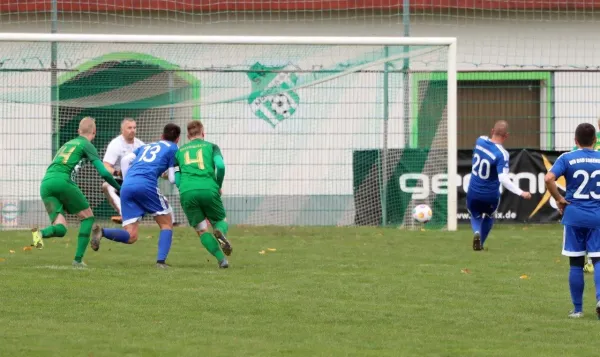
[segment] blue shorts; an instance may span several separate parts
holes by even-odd
[[[467,208],[472,217],[476,218],[480,218],[484,214],[488,216],[493,218],[496,211],[500,202],[499,198],[494,198],[491,200],[483,200],[479,198],[475,198],[467,196]]]
[[[129,184],[122,187],[120,192],[121,204],[121,210],[123,222],[122,225],[125,226],[139,221],[145,214],[149,214],[153,216],[166,215],[171,213],[171,209],[164,197],[156,186],[138,185]]]
[[[565,225],[564,228],[562,256],[563,255],[570,257],[576,257],[585,256],[587,251],[589,257],[600,257],[600,229],[596,228],[592,228],[578,227]]]

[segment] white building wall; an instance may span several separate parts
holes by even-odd
[[[202,117],[213,140],[221,145],[231,166],[230,178],[244,178],[227,180],[225,191],[233,195],[256,194],[352,194],[351,152],[355,149],[379,148],[382,144],[382,91],[381,75],[360,75],[322,84],[319,88],[299,91],[301,103],[297,113],[274,128],[254,116],[248,105],[240,106],[209,105],[202,109]],[[588,65],[600,64],[600,43],[597,39],[597,23],[581,21],[546,22],[521,19],[450,19],[434,16],[416,21],[411,26],[413,36],[457,36],[459,41],[458,58],[459,70],[520,70],[561,67],[565,69],[582,68]],[[384,19],[379,23],[365,24],[364,20],[345,19],[342,23],[335,21],[251,24],[224,22],[209,24],[199,24],[193,29],[160,19],[134,27],[114,25],[116,20],[98,15],[91,24],[68,25],[63,17],[60,27],[62,32],[187,34],[216,35],[280,35],[399,36],[402,32],[402,24],[393,24]],[[335,64],[361,54],[359,49],[350,49],[345,53],[336,53],[317,48],[296,52],[274,53],[272,49],[256,47],[248,48],[193,46],[152,46],[107,44],[82,46],[58,52],[62,60],[74,64],[114,51],[134,51],[148,53],[185,67],[212,64],[216,66],[232,64],[249,66],[256,60],[268,65],[281,65],[281,54],[301,61],[308,69],[313,64]],[[12,104],[1,109],[0,147],[5,149],[0,156],[0,167],[13,167],[22,161],[26,151],[9,154],[17,145],[34,150],[42,159],[26,158],[37,164],[35,172],[26,167],[22,174],[27,177],[24,193],[35,196],[45,163],[37,161],[49,161],[51,146],[49,135],[25,135],[29,126],[36,132],[50,133],[50,121],[41,119],[50,117],[49,107]],[[557,73],[555,80],[556,143],[559,149],[569,149],[570,129],[580,122],[595,120],[597,109],[598,73]],[[204,101],[215,101],[248,94],[251,84],[244,73],[223,76],[197,74],[203,84],[202,96]],[[402,107],[402,89],[399,77],[393,77],[392,103],[390,121],[390,147],[401,147],[404,141]],[[35,92],[42,97],[48,97],[49,76],[41,73],[19,75],[19,81],[42,88]],[[2,57],[45,57],[40,47],[22,46],[18,49],[2,50]],[[49,32],[48,21],[34,22],[30,17],[27,32]],[[323,91],[327,92],[334,105],[327,107],[301,104],[323,102]],[[23,25],[2,24],[0,30],[10,32],[24,32]],[[11,188],[0,184],[0,197],[10,195]],[[308,171],[311,160],[318,160],[319,171]],[[272,184],[265,183],[265,179],[273,176],[284,178]],[[14,178],[14,173],[3,170],[1,179]],[[227,88],[216,89],[225,82]],[[323,177],[331,178],[324,185]],[[314,150],[320,153],[315,159]]]
[[[411,36],[430,37],[455,37],[459,38],[458,55],[459,69],[470,70],[538,69],[542,66],[549,67],[560,66],[566,69],[596,67],[600,66],[600,41],[597,34],[600,15],[572,13],[551,14],[535,13],[535,17],[529,13],[508,17],[508,13],[491,13],[475,12],[462,15],[447,15],[439,14],[415,16],[411,23]],[[267,15],[251,14],[242,22],[228,18],[226,14],[208,19],[213,23],[190,23],[188,18],[175,18],[173,14],[166,15],[130,12],[125,15],[99,15],[78,18],[61,13],[59,31],[67,33],[166,34],[207,35],[265,35],[344,36],[402,36],[403,27],[398,16],[374,18],[372,14],[357,14],[355,18],[329,18],[321,20],[303,20],[302,15],[286,14],[285,20],[273,20]],[[50,32],[49,16],[36,19],[32,13],[20,18],[13,16],[10,21],[0,22],[0,30],[8,32]],[[21,24],[25,21],[29,22],[26,28]],[[135,23],[129,19],[135,18]]]
[[[560,72],[555,74],[555,121],[557,134],[555,137],[557,150],[569,150],[573,148],[574,144],[574,130],[577,125],[584,122],[597,124],[600,117],[600,72]]]

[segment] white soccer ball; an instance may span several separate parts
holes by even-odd
[[[426,223],[432,219],[432,211],[430,207],[425,204],[421,204],[416,206],[413,210],[412,215],[415,220],[422,223]]]
[[[279,115],[285,116],[288,115],[291,108],[290,101],[289,103],[289,98],[284,94],[279,94],[274,96],[271,103],[271,107],[274,112]]]

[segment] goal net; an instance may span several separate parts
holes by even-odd
[[[77,135],[78,122],[89,115],[97,122],[97,136],[93,142],[102,157],[109,142],[119,134],[121,120],[133,117],[137,123],[137,135],[144,143],[158,140],[164,125],[171,122],[182,126],[181,144],[187,141],[185,129],[188,120],[200,119],[206,127],[206,139],[220,146],[227,167],[223,198],[230,223],[264,225],[373,225],[412,226],[411,211],[414,204],[427,203],[434,209],[433,227],[456,227],[456,196],[449,198],[447,188],[457,167],[448,163],[456,158],[451,132],[456,128],[456,77],[454,40],[445,38],[215,37],[0,34],[0,48],[4,56],[0,76],[0,192],[3,228],[19,228],[47,224],[47,217],[39,195],[39,186],[48,165],[60,146]],[[101,179],[90,164],[82,166],[74,177],[100,220],[115,215],[101,191]],[[185,223],[176,187],[162,180],[159,187],[175,210],[178,222]]]

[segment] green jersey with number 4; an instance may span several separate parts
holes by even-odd
[[[180,179],[179,188],[180,194],[194,190],[203,189],[220,190],[224,177],[224,166],[221,151],[217,145],[201,139],[195,139],[180,147],[176,155],[176,160],[179,167]]]
[[[92,162],[100,159],[97,151],[93,144],[85,138],[80,136],[67,142],[60,148],[46,172],[44,179],[49,178],[63,178],[73,180],[73,176],[75,175],[86,159]]]

